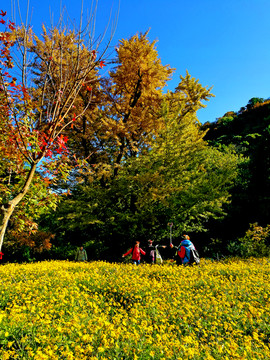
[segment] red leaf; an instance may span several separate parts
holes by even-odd
[[[15,23],[10,21],[9,20],[9,25],[8,26],[10,30],[14,30],[15,28]]]
[[[51,180],[48,178],[44,178],[44,181],[47,186],[51,183]]]
[[[95,62],[96,56],[96,50],[92,50],[92,57]]]
[[[1,10],[0,15],[0,16],[4,16],[8,13],[5,11],[4,13],[3,10]]]
[[[53,158],[52,157],[53,154],[51,150],[47,150],[46,154],[44,155],[47,157]]]
[[[106,65],[105,64],[103,60],[102,61],[101,60],[99,64],[100,68],[102,68]]]
[[[5,24],[6,23],[2,18],[0,21],[1,24]]]

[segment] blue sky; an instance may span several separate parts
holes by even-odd
[[[198,111],[198,119],[203,123],[207,121],[213,121],[228,111],[238,111],[240,107],[245,106],[250,98],[255,97],[270,98],[270,0],[228,0],[224,1],[212,0],[120,0],[119,16],[116,30],[112,44],[112,48],[117,45],[119,39],[128,38],[137,33],[144,32],[150,29],[149,36],[150,41],[157,40],[156,48],[163,65],[167,64],[176,69],[172,79],[168,85],[168,90],[174,90],[180,80],[180,75],[185,75],[186,70],[204,86],[214,87],[212,91],[215,96],[207,104],[207,108]],[[43,22],[49,24],[51,12],[56,20],[61,6],[65,6],[71,18],[79,23],[80,5],[80,0],[30,0],[30,7],[32,15],[32,23],[35,29]],[[114,17],[118,8],[118,0],[99,0],[96,24],[96,34],[101,33],[106,25],[111,10]],[[11,0],[2,0],[0,8],[10,14],[11,6]],[[20,0],[20,5],[24,17],[27,0]],[[84,0],[84,9],[90,8],[92,2]]]

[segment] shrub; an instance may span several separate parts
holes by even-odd
[[[244,237],[238,239],[240,243],[240,252],[241,256],[246,257],[253,257],[270,256],[270,250],[268,244],[270,236],[270,224],[265,227],[259,226],[258,223],[252,223],[247,231]]]

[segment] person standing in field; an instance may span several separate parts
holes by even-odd
[[[150,238],[148,241],[148,244],[146,250],[146,254],[145,261],[150,264],[154,264],[155,262],[155,248],[153,244],[153,242]]]
[[[153,240],[149,239],[146,251],[146,255],[145,259],[147,263],[152,264],[153,264],[157,263],[157,259],[158,257],[160,264],[163,261],[160,254],[158,250],[158,247],[166,248],[166,246],[164,245],[156,245],[156,247],[153,243]]]
[[[136,241],[135,244],[129,251],[122,255],[122,257],[124,257],[132,253],[132,260],[134,264],[139,265],[141,260],[141,254],[144,255],[146,255],[146,252],[140,248],[140,242],[138,241]]]
[[[176,262],[179,266],[180,264],[184,265],[199,264],[200,260],[199,255],[193,243],[190,241],[190,237],[187,235],[183,235],[183,238],[178,247],[175,246],[171,244],[171,248],[177,248],[176,257]]]
[[[75,257],[75,261],[87,261],[88,259],[86,250],[85,250],[82,245],[79,249],[78,247]]]

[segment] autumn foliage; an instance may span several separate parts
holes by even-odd
[[[67,144],[68,138],[63,132],[68,127],[73,128],[75,122],[87,109],[91,101],[91,95],[82,106],[75,108],[75,101],[83,87],[91,93],[91,84],[95,77],[96,69],[102,68],[105,64],[97,50],[83,44],[85,34],[81,30],[77,31],[65,28],[61,30],[54,28],[47,30],[44,25],[41,39],[34,34],[31,28],[24,25],[18,26],[6,19],[6,12],[1,11],[1,25],[5,28],[0,37],[0,104],[1,128],[0,143],[3,165],[1,176],[1,212],[0,235],[0,250],[9,219],[16,207],[28,192],[36,173],[40,172],[39,180],[49,185],[56,177],[66,179],[71,168],[67,160],[68,153]],[[20,58],[14,69],[13,52]]]
[[[142,236],[151,223],[157,237],[164,238],[166,230],[163,225],[171,221],[177,224],[177,233],[181,232],[183,228],[201,230],[206,219],[221,216],[222,207],[228,200],[230,187],[236,175],[237,158],[229,152],[210,149],[204,139],[205,132],[201,130],[196,114],[213,95],[210,88],[204,87],[186,71],[174,91],[166,91],[166,87],[175,70],[169,65],[163,65],[158,55],[155,41],[150,42],[147,31],[119,41],[112,59],[105,58],[105,52],[98,48],[98,43],[88,38],[82,29],[76,30],[62,25],[49,29],[43,26],[41,36],[37,36],[29,26],[17,26],[7,21],[3,12],[2,24],[5,28],[0,37],[1,55],[0,84],[1,88],[0,118],[0,145],[4,167],[0,171],[1,220],[0,225],[0,251],[10,217],[14,215],[9,224],[7,240],[25,244],[29,234],[28,247],[45,248],[50,245],[39,245],[35,233],[40,234],[37,224],[39,217],[56,208],[61,199],[55,226],[61,234],[69,231],[78,233],[83,237],[90,233],[96,235],[101,243],[108,241],[107,232],[121,243],[136,236]],[[13,54],[19,55],[21,62],[14,67]],[[103,74],[103,68],[108,65],[108,70]]]

